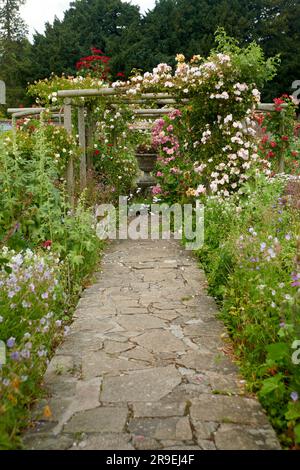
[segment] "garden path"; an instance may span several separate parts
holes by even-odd
[[[274,432],[257,400],[244,395],[242,382],[228,352],[230,348],[224,327],[216,318],[217,310],[214,300],[207,295],[205,277],[192,255],[174,241],[116,241],[109,246],[103,259],[101,272],[97,273],[95,284],[86,290],[78,305],[70,333],[58,349],[45,374],[45,387],[50,397],[41,401],[33,411],[34,426],[25,435],[24,443],[27,449],[83,449],[116,450],[168,449],[180,450],[223,449],[280,449]]]

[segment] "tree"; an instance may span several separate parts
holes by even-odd
[[[29,67],[29,62],[30,44],[26,38],[27,28],[19,13],[20,6],[24,4],[26,0],[0,0],[0,79],[6,83],[7,93],[7,105],[12,106],[20,104],[23,100],[25,95],[26,79]]]
[[[111,64],[114,73],[125,70],[129,72],[133,65],[132,57],[127,54],[131,41],[139,40],[140,22],[140,16],[138,7],[125,3],[120,0],[77,0],[72,2],[62,21],[55,19],[53,25],[47,24],[45,34],[35,34],[32,51],[32,61],[35,66],[33,70],[33,79],[44,78],[53,72],[57,74],[66,73],[75,73],[76,63],[80,57],[87,55],[91,47],[99,48],[112,58]]]
[[[1,40],[10,41],[17,41],[21,40],[25,37],[27,32],[27,28],[25,23],[22,19],[20,15],[20,7],[25,4],[26,0],[0,0],[0,36]]]

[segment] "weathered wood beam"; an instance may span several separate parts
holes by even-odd
[[[86,133],[85,114],[85,110],[83,106],[78,108],[78,128],[79,140],[79,144],[81,148],[80,173],[80,185],[81,191],[85,189],[87,185],[87,172],[86,149]]]
[[[71,205],[73,208],[75,201],[75,191],[74,168],[74,161],[72,156],[70,156],[67,167],[66,177],[67,179],[67,188]],[[69,134],[72,135],[72,102],[70,98],[66,98],[64,102],[64,127]]]

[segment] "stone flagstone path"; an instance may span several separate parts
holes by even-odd
[[[216,319],[217,309],[213,299],[207,296],[205,277],[198,267],[195,259],[176,242],[161,241],[121,241],[110,244],[102,263],[102,270],[93,286],[86,290],[78,305],[70,333],[57,351],[45,374],[45,385],[49,398],[41,401],[32,413],[36,425],[26,433],[24,442],[27,449],[44,449],[149,450],[164,449],[170,450],[253,449],[280,449],[276,436],[257,400],[245,397],[236,367],[226,355],[226,334],[222,323]],[[46,405],[52,410],[49,418],[43,417]]]

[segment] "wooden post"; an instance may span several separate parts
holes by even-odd
[[[284,149],[281,153],[279,163],[279,174],[284,173],[285,167],[285,152]],[[280,129],[280,134],[283,135],[285,134],[285,127],[284,123],[285,115],[285,111],[283,114],[282,120],[283,118],[282,123]]]
[[[75,199],[74,194],[75,196],[74,183],[74,161],[72,156],[71,156],[68,163],[67,170],[67,188],[70,200],[71,206],[74,207]],[[72,103],[70,98],[66,98],[64,101],[64,127],[69,134],[72,135]]]
[[[92,157],[93,153],[94,135],[94,127],[92,114],[88,108],[87,124],[86,135],[87,147],[88,151],[87,152],[87,169],[88,171],[92,169]]]
[[[86,137],[85,114],[85,110],[83,106],[78,107],[78,124],[79,142],[81,149],[80,173],[80,186],[81,190],[85,189],[87,185],[87,172],[86,149]]]

